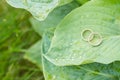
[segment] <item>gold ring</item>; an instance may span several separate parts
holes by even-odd
[[[91,33],[88,39],[89,44],[91,44],[93,46],[97,46],[101,44],[103,40],[101,35],[99,33],[93,32],[95,33]],[[95,35],[99,36],[99,41],[96,43],[94,43],[90,42],[94,39]],[[92,38],[91,39],[91,37],[92,37]]]
[[[81,32],[81,36],[84,41],[88,41],[93,39],[94,36],[90,35],[92,36],[89,35],[88,38],[85,38],[85,34],[86,32],[90,32],[91,35],[93,32],[91,29],[86,29]]]

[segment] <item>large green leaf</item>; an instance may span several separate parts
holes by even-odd
[[[115,62],[108,65],[98,64],[100,63],[95,63],[79,66],[57,66],[50,62],[46,59],[43,56],[43,71],[45,78],[45,80],[118,80],[120,79],[119,75],[120,77],[120,67],[118,67],[120,64],[120,62]],[[42,47],[42,53],[45,54],[46,54],[49,49],[49,48],[51,44],[51,40],[54,34],[54,29],[50,29],[44,34],[43,38]]]
[[[78,4],[74,2],[67,4],[63,6],[61,6],[53,10],[44,21],[38,21],[35,19],[31,18],[30,20],[33,26],[33,27],[37,33],[40,33],[38,34],[42,36],[45,31],[49,28],[54,27],[56,27],[61,20],[71,11],[77,7],[78,7]]]
[[[120,59],[120,50],[119,52],[120,46],[120,0],[92,0],[82,6],[74,10],[68,15],[66,16],[62,22],[58,25],[51,43],[50,49],[49,50],[45,57],[50,61],[56,65],[61,65],[59,66],[68,65],[79,65],[89,63],[97,62],[107,64],[115,61],[119,61]],[[89,41],[85,41],[83,37],[87,37],[88,38],[87,40]],[[99,43],[101,44],[94,46],[94,44]],[[95,36],[94,33],[97,33]],[[102,40],[102,42],[99,41]],[[89,32],[92,31],[91,33]],[[88,33],[87,31],[88,29]],[[93,35],[93,39],[92,37]]]
[[[71,2],[73,0],[66,0],[68,1],[60,0],[5,0],[12,6],[18,8],[22,8],[28,10],[30,12],[31,12],[32,15],[37,19],[41,21],[44,20],[53,9],[58,6],[61,5]]]
[[[41,52],[41,40],[39,41],[26,51],[26,55],[25,53],[24,58],[34,63],[35,64],[42,70],[42,65]]]

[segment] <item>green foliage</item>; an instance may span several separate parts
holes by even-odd
[[[26,11],[18,9],[13,8],[6,3],[5,0],[0,0],[0,80],[43,80],[43,76],[40,70],[37,66],[33,64],[29,61],[25,60],[23,57],[24,53],[23,51],[29,48],[29,47],[40,39],[41,39],[41,37],[35,33],[31,26],[32,26],[28,18],[32,16]]]
[[[42,36],[42,40],[41,40],[28,50],[26,54],[25,53],[25,58],[29,60],[37,65],[43,70],[43,75],[44,73],[45,80],[119,80],[120,78],[120,67],[119,69],[120,61],[120,51],[119,53],[120,42],[119,38],[120,32],[120,23],[119,25],[120,19],[120,0],[90,0],[92,1],[84,0],[86,1],[78,0],[74,0],[72,3],[71,0],[60,0],[60,3],[52,5],[52,7],[48,6],[56,0],[46,0],[45,4],[48,3],[46,6],[38,4],[41,4],[45,2],[41,0],[38,1],[40,2],[29,2],[25,5],[22,1],[16,0],[20,3],[16,3],[16,1],[11,0],[7,0],[8,3],[15,7],[27,9],[30,13],[32,11],[41,15],[45,17],[37,17],[37,19],[42,20],[46,18],[46,20],[42,21],[36,21],[35,19],[31,18],[30,20],[32,24],[35,31],[41,36]],[[28,9],[23,6],[28,6],[30,5],[40,5],[39,6],[36,7],[32,6],[32,9],[28,8]],[[43,12],[50,8],[50,12],[46,13]],[[43,6],[45,10],[42,10],[41,6]],[[79,4],[84,4],[80,7]],[[35,11],[39,9],[40,7],[39,11]],[[32,13],[35,16],[34,14]]]

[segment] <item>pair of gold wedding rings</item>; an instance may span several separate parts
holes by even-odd
[[[102,42],[103,40],[101,34],[98,33],[93,31],[94,30],[88,29],[84,29],[81,33],[81,35],[82,39],[90,44],[90,45],[95,46],[99,46]],[[95,38],[97,35],[97,39],[95,39]],[[86,33],[88,33],[87,37],[86,34]],[[94,42],[94,38],[95,40]]]

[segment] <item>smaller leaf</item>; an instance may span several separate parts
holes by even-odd
[[[68,1],[60,0],[6,0],[7,2],[8,3],[12,6],[17,8],[21,8],[25,9],[30,12],[31,12],[31,13],[37,20],[42,21],[44,20],[53,9],[62,4],[62,5],[68,3],[72,1],[73,0],[66,0]]]

